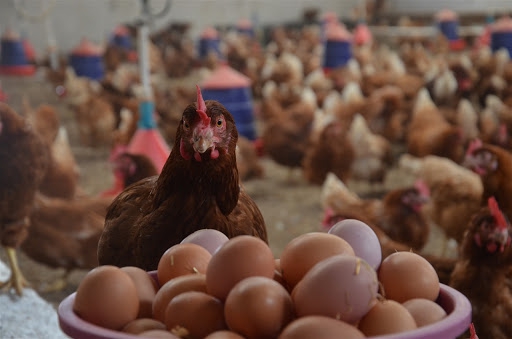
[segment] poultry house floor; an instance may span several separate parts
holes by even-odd
[[[277,258],[287,242],[296,236],[307,232],[321,230],[322,209],[320,201],[321,187],[311,185],[305,182],[299,169],[290,170],[277,164],[264,156],[261,160],[265,171],[264,179],[251,180],[244,183],[247,192],[253,197],[263,213],[268,229],[270,245]],[[51,85],[44,80],[44,76],[39,73],[32,77],[26,78],[1,78],[3,90],[9,95],[8,102],[15,110],[20,108],[23,94],[27,94],[33,107],[45,103],[57,106],[61,115],[62,123],[67,128],[71,145],[81,170],[81,187],[89,194],[96,194],[111,186],[111,173],[107,163],[108,149],[91,149],[80,145],[74,120],[71,113],[53,92]],[[19,253],[21,269],[37,291],[64,273],[64,269],[52,269],[31,260],[22,253]],[[384,192],[389,189],[402,186],[410,182],[408,177],[396,169],[390,169],[383,184],[369,184],[365,182],[347,182],[348,187],[363,196]],[[58,292],[46,293],[40,292],[41,296],[56,306],[67,296],[75,291],[86,271],[73,271],[69,277],[69,283],[65,290]],[[444,237],[440,231],[434,228],[431,233],[431,238],[423,252],[437,254],[440,250]],[[0,250],[0,258],[6,263],[6,254]]]

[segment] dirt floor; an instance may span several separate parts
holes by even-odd
[[[291,171],[266,158],[261,159],[265,172],[265,178],[244,182],[247,191],[255,200],[261,209],[267,224],[271,248],[277,257],[288,241],[296,236],[306,232],[319,230],[322,213],[320,202],[321,187],[308,184],[303,180],[300,170]],[[75,123],[71,113],[56,97],[51,86],[44,81],[42,73],[30,78],[1,78],[4,91],[8,93],[9,98],[8,102],[16,109],[20,107],[22,95],[27,93],[33,106],[43,103],[49,103],[58,107],[63,123],[68,129],[71,145],[81,170],[81,185],[88,194],[96,194],[109,187],[112,179],[106,160],[108,156],[108,149],[93,149],[81,146],[78,140]],[[63,269],[52,269],[28,259],[23,253],[19,253],[21,270],[36,289],[42,288],[65,273]],[[361,194],[385,190],[403,185],[408,179],[396,169],[391,169],[383,185],[369,185],[364,182],[347,182],[350,188]],[[86,271],[74,271],[69,277],[69,284],[65,290],[53,293],[40,293],[42,297],[57,306],[63,298],[75,291]],[[439,232],[434,228],[430,242],[424,251],[433,252],[437,251],[440,236]],[[4,251],[0,251],[0,259],[6,262]]]

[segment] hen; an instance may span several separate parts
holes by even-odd
[[[236,160],[236,146],[238,135],[232,115],[219,102],[210,100],[204,101],[198,87],[197,96],[197,104],[191,104],[184,110],[182,120],[177,131],[175,144],[160,175],[144,179],[130,186],[117,196],[107,212],[104,231],[99,242],[98,253],[99,265],[136,266],[146,270],[155,270],[161,256],[167,249],[198,229],[211,228],[221,231],[229,237],[245,234],[256,236],[267,242],[267,233],[263,216],[255,203],[240,186]]]
[[[256,148],[253,142],[243,136],[239,136],[237,144],[236,152],[238,172],[239,172],[239,177],[242,182],[255,178],[262,178],[264,175],[264,169],[259,159]]]
[[[470,223],[460,248],[460,259],[457,263],[450,279],[450,286],[463,293],[471,301],[473,313],[472,318],[476,330],[481,338],[505,339],[512,337],[512,326],[510,326],[510,320],[512,316],[512,259],[511,236],[512,228],[509,222],[500,209],[495,199],[492,197],[488,199],[488,206],[484,206],[473,218]]]
[[[23,288],[27,283],[18,266],[16,255],[16,250],[28,235],[29,216],[33,207],[34,197],[38,187],[41,183],[49,165],[49,151],[47,146],[41,138],[28,123],[24,118],[19,115],[8,106],[0,102],[0,162],[2,166],[2,175],[0,175],[0,242],[7,252],[12,275],[8,281],[0,284],[1,287],[14,288],[21,296]]]
[[[489,197],[494,196],[500,205],[507,218],[512,216],[512,201],[510,197],[512,193],[512,182],[510,179],[512,176],[512,153],[498,146],[482,143],[479,139],[475,139],[469,144],[464,161],[464,165],[478,174],[481,178],[483,186],[483,190],[482,201],[485,202]]]
[[[429,198],[429,190],[423,181],[417,181],[414,186],[389,191],[382,199],[364,199],[352,192],[333,174],[329,174],[322,188],[322,204],[328,215],[328,220],[330,214],[339,217],[357,219],[378,227],[390,238],[415,250],[421,249],[427,242],[430,230],[426,219],[422,214],[421,209]],[[332,222],[326,224],[332,227]]]

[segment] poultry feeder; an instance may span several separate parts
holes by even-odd
[[[477,38],[475,42],[475,47],[478,48],[485,46],[490,46],[491,42],[491,33],[492,27],[494,23],[494,18],[491,14],[486,17],[486,24],[483,31]]]
[[[118,25],[114,30],[109,42],[109,44],[119,47],[128,51],[128,60],[134,63],[137,59],[137,54],[134,48],[134,45],[128,29],[125,25]]]
[[[333,69],[345,66],[348,61],[352,58],[352,36],[342,23],[332,23],[327,25],[326,30],[326,38],[324,51],[323,64],[324,71],[328,72]]]
[[[460,50],[464,48],[465,44],[464,40],[459,38],[458,30],[459,24],[458,19],[458,15],[452,10],[445,9],[438,12],[435,16],[438,28],[442,34],[446,37],[452,50]]]
[[[255,35],[254,28],[251,21],[247,19],[241,19],[237,22],[236,27],[237,33],[244,34],[250,37],[254,37]]]
[[[226,64],[222,64],[207,78],[200,85],[204,99],[216,100],[222,103],[233,116],[239,133],[253,142],[256,138],[256,133],[253,115],[253,108],[251,88],[251,82],[249,78],[233,69]]]
[[[373,37],[371,32],[367,24],[364,20],[361,20],[356,26],[354,30],[353,36],[354,40],[354,44],[358,45],[358,46],[371,44],[373,40]]]
[[[331,26],[332,25],[338,25],[340,24],[337,16],[336,13],[332,12],[327,12],[322,15],[321,24],[321,41],[325,43],[326,39],[326,35],[327,27]]]
[[[201,34],[199,41],[199,55],[201,59],[206,58],[210,53],[214,53],[218,55],[217,56],[221,57],[220,44],[220,40],[218,32],[215,28],[211,27],[206,27]]]
[[[0,74],[4,75],[21,76],[31,76],[36,72],[36,68],[34,64],[29,63],[24,44],[17,33],[8,28],[4,33],[1,39],[0,69]]]
[[[70,64],[77,76],[87,77],[94,80],[101,80],[104,75],[104,70],[102,50],[100,47],[94,44],[86,38],[83,38],[78,46],[73,49],[70,56]]]
[[[492,25],[491,30],[491,48],[494,53],[502,48],[504,48],[508,50],[509,55],[512,55],[512,19],[509,17],[504,17],[499,19]]]

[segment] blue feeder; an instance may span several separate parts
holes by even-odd
[[[1,41],[0,58],[0,74],[7,75],[25,76],[34,74],[36,70],[34,65],[30,64],[27,57],[25,47],[18,35],[9,29],[8,29],[2,37]]]
[[[120,25],[115,28],[115,29],[110,40],[110,44],[117,46],[118,46],[127,50],[131,50],[135,47],[133,45],[131,36],[129,34],[128,30],[125,26],[121,25]]]
[[[250,20],[246,19],[240,19],[237,24],[236,27],[237,32],[241,34],[244,34],[250,37],[254,37],[255,35],[254,29],[252,24]]]
[[[448,9],[444,9],[436,13],[436,17],[437,25],[441,33],[450,41],[454,41],[459,40],[458,27],[459,23],[458,22],[458,17],[456,13]]]
[[[217,56],[221,57],[220,45],[220,41],[217,30],[212,27],[209,27],[204,30],[201,35],[199,42],[199,55],[201,59],[206,58],[210,53],[214,53],[218,55]]]
[[[101,80],[104,75],[103,57],[100,48],[96,46],[86,39],[84,38],[79,45],[72,52],[70,56],[70,64],[77,76],[87,77],[94,80]]]
[[[332,24],[327,26],[326,35],[326,40],[324,43],[324,51],[323,64],[324,70],[329,70],[345,66],[352,57],[352,35],[347,31],[343,25],[339,24]]]
[[[239,133],[250,140],[255,140],[257,136],[254,122],[253,111],[253,105],[250,79],[224,64],[218,67],[208,78],[204,80],[200,87],[205,100],[216,100],[223,104],[232,115],[235,121]]]
[[[493,52],[495,52],[502,48],[504,48],[508,50],[510,56],[512,56],[512,19],[509,17],[505,17],[496,21],[491,27],[491,48]]]

